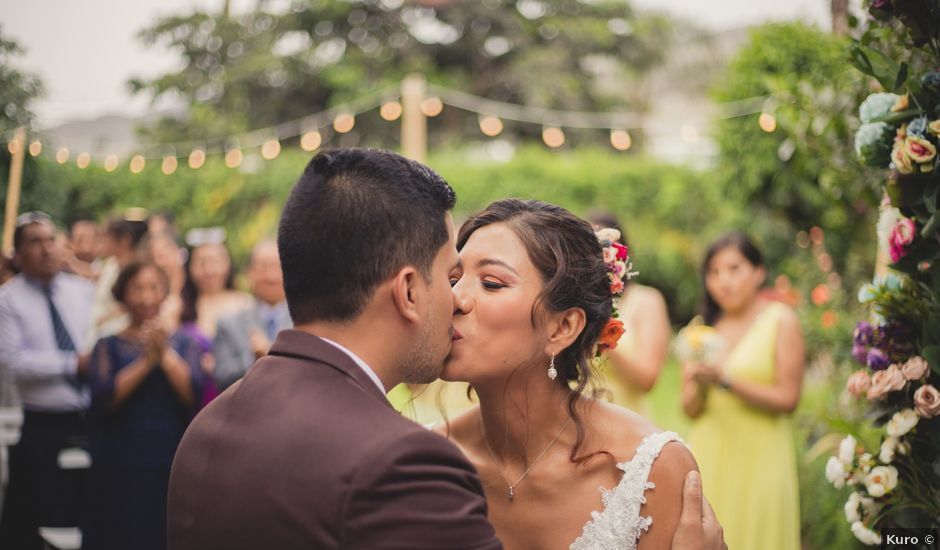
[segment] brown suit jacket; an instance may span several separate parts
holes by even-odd
[[[168,495],[168,546],[169,550],[350,549],[502,549],[487,518],[481,483],[473,467],[451,442],[399,415],[369,377],[342,351],[314,336],[294,329],[280,332],[268,356],[257,361],[242,380],[231,387],[198,414],[183,437],[173,464]]]

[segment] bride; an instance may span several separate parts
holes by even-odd
[[[613,300],[627,268],[610,254],[620,249],[608,244],[607,256],[590,225],[564,209],[543,202],[508,199],[496,202],[464,223],[456,240],[461,262],[450,276],[455,298],[453,347],[442,372],[445,380],[470,382],[481,404],[436,429],[456,443],[476,467],[484,484],[490,519],[506,549],[586,549],[669,548],[680,519],[683,486],[687,473],[697,468],[691,454],[674,433],[663,432],[637,414],[586,395],[592,358],[604,342],[617,342],[617,323],[610,323]]]

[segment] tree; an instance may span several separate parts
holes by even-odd
[[[238,17],[198,12],[164,18],[140,34],[149,45],[161,44],[180,53],[183,68],[151,80],[133,79],[130,84],[134,92],[150,94],[153,99],[176,96],[184,102],[184,116],[163,119],[146,131],[154,142],[212,138],[269,126],[307,115],[398,83],[408,72],[423,72],[430,81],[495,100],[568,110],[644,109],[646,100],[637,81],[662,59],[671,41],[672,26],[665,17],[637,15],[622,1],[605,0],[596,2],[523,0],[490,0],[482,2],[365,0],[361,2],[310,0],[282,13],[272,13],[262,1],[255,10]],[[465,118],[442,118],[431,139],[458,133]],[[386,126],[359,127],[358,139],[382,139]]]
[[[43,85],[37,76],[23,72],[15,68],[12,63],[15,56],[22,54],[23,50],[14,40],[4,37],[0,26],[0,131],[5,131],[21,126],[26,126],[35,117],[29,109],[30,102],[43,94]]]
[[[859,123],[855,109],[866,92],[866,83],[847,66],[848,40],[825,33],[802,23],[774,23],[759,28],[732,61],[714,96],[720,103],[764,97],[764,123],[771,132],[760,129],[757,115],[720,120],[716,137],[720,149],[718,173],[729,198],[743,203],[746,220],[762,220],[751,227],[762,236],[772,258],[785,259],[791,254],[794,234],[818,226],[826,230],[826,243],[837,270],[847,276],[847,284],[869,276],[874,254],[869,228],[858,219],[871,218],[880,197],[876,177],[854,160],[853,137]]]

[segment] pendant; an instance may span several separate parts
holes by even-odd
[[[554,366],[551,366],[548,370],[547,375],[548,373],[548,377],[552,380],[555,380],[557,376],[557,371]]]
[[[513,501],[514,495],[514,488],[511,486],[509,486],[508,491],[508,499],[509,501]]]

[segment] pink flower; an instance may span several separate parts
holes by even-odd
[[[922,357],[914,356],[901,366],[901,371],[905,378],[910,381],[919,380],[925,376],[928,371],[929,367],[926,361]]]
[[[625,261],[628,257],[628,249],[626,246],[619,243],[612,243],[612,247],[616,249],[617,253],[617,259],[621,261]]]
[[[903,140],[896,140],[891,155],[891,159],[897,171],[902,174],[910,174],[914,172],[912,161],[905,151],[904,142]]]
[[[886,369],[878,371],[872,376],[871,385],[867,392],[867,398],[870,400],[882,400],[886,397],[888,393],[902,389],[906,383],[903,375],[897,365],[891,365]]]
[[[611,279],[611,283],[610,290],[611,294],[616,295],[620,294],[624,288],[624,284],[621,278],[614,276],[612,273],[610,277]]]
[[[859,398],[865,396],[871,386],[871,379],[868,373],[864,370],[859,370],[849,376],[846,385],[846,389],[848,393],[854,397]]]
[[[605,264],[610,264],[616,260],[617,256],[617,250],[612,247],[605,247],[603,250],[603,260]]]
[[[913,241],[916,234],[916,227],[913,221],[908,218],[902,218],[892,229],[889,238],[889,250],[892,262],[897,262],[906,255],[908,246]]]
[[[914,136],[908,136],[905,141],[905,151],[910,158],[914,161],[921,164],[929,162],[936,156],[936,149],[934,145],[925,139]]]
[[[932,417],[940,415],[940,392],[931,385],[927,384],[918,389],[914,394],[914,399],[915,409],[918,415],[924,418]]]

